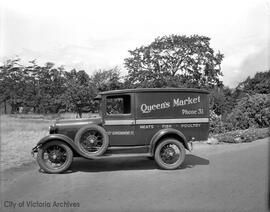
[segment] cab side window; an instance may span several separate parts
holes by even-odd
[[[108,96],[106,99],[106,113],[110,115],[119,114],[130,114],[131,112],[131,100],[130,95],[123,95],[119,96]]]

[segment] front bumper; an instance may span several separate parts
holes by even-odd
[[[35,153],[39,152],[38,151],[39,146],[36,146],[32,149],[31,154],[33,158],[35,154]]]

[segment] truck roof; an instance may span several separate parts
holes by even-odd
[[[101,92],[98,94],[103,95],[121,94],[128,93],[144,93],[161,92],[190,92],[201,93],[205,93],[209,94],[209,91],[201,89],[191,88],[138,88],[136,89],[130,89],[114,90]]]

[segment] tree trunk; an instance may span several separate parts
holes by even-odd
[[[82,112],[81,108],[78,108],[77,112],[79,116],[79,118],[82,118]]]
[[[4,113],[7,114],[7,110],[6,99],[4,102]]]

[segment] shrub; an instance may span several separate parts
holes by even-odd
[[[225,128],[228,130],[247,129],[251,127],[263,128],[264,127],[269,127],[270,123],[270,94],[256,94],[254,95],[245,97],[241,99],[237,102],[237,104],[230,114],[227,116],[226,120],[227,124],[225,124]]]
[[[211,109],[210,114],[210,133],[216,134],[217,133],[224,133],[225,131],[225,126],[221,118],[221,115],[218,115],[213,111]]]
[[[242,130],[238,130],[224,133],[218,134],[212,136],[213,138],[218,140],[218,142],[231,143],[239,143],[250,142],[259,139],[265,138],[270,136],[270,133],[269,128],[260,128],[262,129],[254,128],[248,128],[250,129]]]

